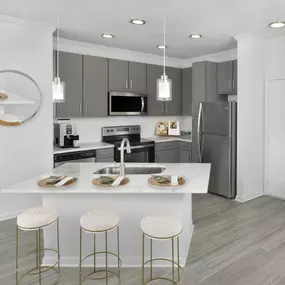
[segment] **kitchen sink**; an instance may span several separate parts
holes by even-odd
[[[162,173],[165,169],[165,167],[149,166],[125,166],[125,173],[128,174],[140,175],[141,174],[157,174]],[[105,167],[107,168],[103,168],[95,172],[94,174],[112,174],[119,175],[120,173],[120,167]]]

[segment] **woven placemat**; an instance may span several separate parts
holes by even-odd
[[[180,185],[173,185],[170,183],[159,183],[156,181],[154,177],[150,177],[148,180],[148,181],[151,185],[163,187],[177,187],[181,186],[185,184],[185,181],[183,177],[178,177],[178,184]]]
[[[45,178],[39,181],[38,180],[38,185],[42,187],[44,187],[59,188],[71,186],[75,184],[77,182],[77,178],[75,177],[73,177],[73,179],[68,181],[68,182],[61,186],[56,186],[48,183],[49,179],[50,178]],[[62,176],[63,178],[61,179],[64,179],[68,177],[69,176]]]
[[[126,177],[122,180],[119,186],[114,186],[111,184],[102,184],[100,178],[100,177],[95,179],[91,182],[95,185],[101,187],[109,187],[107,188],[119,187],[127,185],[130,181],[130,179]]]

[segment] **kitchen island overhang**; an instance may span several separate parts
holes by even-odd
[[[42,195],[42,206],[47,207],[53,207],[58,211],[60,224],[60,251],[62,267],[77,267],[79,262],[79,225],[80,216],[90,210],[106,210],[116,212],[120,219],[120,253],[123,267],[141,267],[141,237],[140,222],[143,217],[151,215],[164,215],[176,217],[182,221],[183,229],[180,239],[180,262],[183,267],[186,263],[193,230],[192,211],[192,193],[207,193],[211,164],[191,164],[187,163],[169,164],[144,164],[142,165],[162,166],[166,169],[160,174],[170,174],[184,177],[187,183],[181,187],[154,187],[148,184],[148,175],[127,175],[130,179],[130,183],[122,187],[110,188],[97,187],[91,183],[95,176],[93,173],[100,169],[110,166],[110,164],[98,163],[68,163],[53,170],[52,174],[61,174],[78,177],[77,183],[73,186],[60,189],[43,188],[37,185],[38,176],[16,184],[6,189],[1,190],[2,193],[36,195]],[[171,240],[162,242],[154,242],[153,247],[154,256],[170,258],[171,254],[170,250]],[[56,244],[54,230],[51,226],[44,231],[44,247],[53,248]],[[84,235],[83,255],[87,255],[93,252],[93,235]],[[109,246],[111,251],[116,249],[116,234],[110,233]],[[54,264],[56,256],[45,254],[43,264]],[[97,240],[98,247],[104,248],[104,239],[102,235],[98,235]],[[97,267],[105,265],[105,259],[98,256]],[[117,265],[117,259],[109,258],[110,267]],[[89,267],[93,266],[93,258],[86,260],[85,266]],[[152,266],[169,266],[166,264],[158,264]],[[146,242],[146,254],[150,243]],[[141,164],[128,164],[127,165],[141,166]]]

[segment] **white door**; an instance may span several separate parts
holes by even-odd
[[[276,196],[281,198],[285,198],[285,79],[278,80],[269,80],[267,86],[265,110],[266,115],[265,132],[265,192],[270,195]]]

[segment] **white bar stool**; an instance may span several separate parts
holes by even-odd
[[[142,284],[144,285],[156,280],[165,280],[171,282],[176,285],[180,284],[183,280],[180,275],[180,270],[184,269],[180,266],[179,247],[179,237],[182,231],[182,224],[180,220],[176,218],[172,217],[164,216],[150,216],[142,219],[141,223],[142,239]],[[172,259],[164,258],[153,258],[153,240],[171,240],[172,246]],[[153,278],[153,261],[163,261],[170,262],[172,267],[172,280],[166,277],[159,277]],[[144,251],[145,253],[145,237],[148,237],[150,240],[150,260],[145,262]],[[150,264],[150,279],[146,282],[144,278],[145,272],[145,265]],[[175,262],[174,253],[174,242],[175,238],[177,241],[177,262]],[[175,265],[177,268],[177,280],[175,280]]]
[[[60,265],[59,242],[59,229],[58,216],[57,212],[53,209],[38,207],[40,208],[33,208],[29,209],[18,216],[17,220],[16,239],[16,285],[20,284],[21,280],[26,276],[31,275],[38,275],[39,279],[39,285],[41,285],[42,279],[42,273],[52,270],[57,271],[58,278],[55,284],[59,282]],[[36,250],[32,251],[21,256],[19,256],[19,231],[36,231]],[[57,250],[53,249],[41,248],[41,238],[42,234],[41,232],[43,228],[56,224],[57,228]],[[29,255],[36,252],[36,268],[30,270],[22,274],[22,275],[19,279],[19,260],[24,257]],[[57,262],[52,266],[41,266],[41,253],[45,251],[51,251],[56,253],[57,257]]]
[[[120,278],[120,273],[121,263],[119,247],[119,226],[120,220],[115,213],[106,211],[92,211],[83,215],[80,220],[80,255],[79,268],[80,284],[89,279],[94,280],[99,280],[106,279],[106,285],[108,285],[108,281],[109,277],[115,275]],[[89,234],[93,234],[94,244],[94,252],[82,258],[82,246],[83,232]],[[117,229],[117,254],[108,251],[108,232]],[[87,275],[82,272],[82,265],[83,261],[92,256],[94,257],[94,271]],[[96,252],[96,234],[100,233],[104,233],[105,237],[105,251],[100,251]],[[104,253],[105,257],[105,269],[97,270],[96,265],[96,256]],[[108,269],[108,255],[114,255],[117,259],[117,270],[115,271]],[[101,272],[105,272],[105,277],[91,277],[91,275],[95,274]]]

